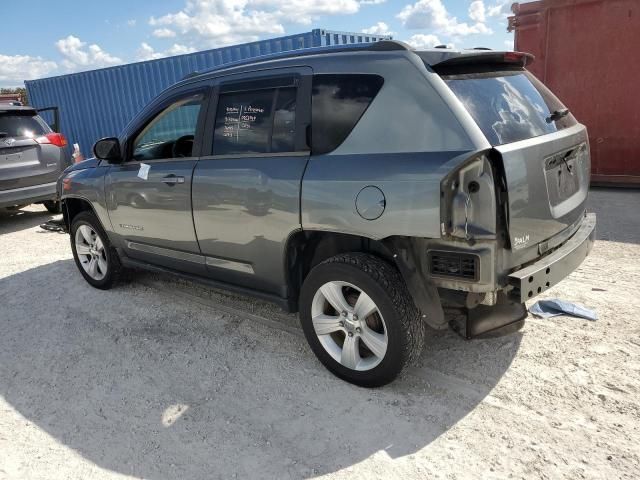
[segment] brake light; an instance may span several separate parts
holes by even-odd
[[[504,59],[505,63],[515,63],[523,65],[521,66],[526,66],[528,57],[526,53],[520,52],[506,52],[504,55]]]
[[[50,133],[43,136],[38,137],[34,140],[39,144],[51,144],[61,148],[67,146],[68,143],[64,135],[57,133]]]

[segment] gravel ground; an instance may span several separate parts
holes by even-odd
[[[294,318],[263,302],[213,291],[188,282],[137,272],[112,291],[97,291],[84,282],[73,263],[67,235],[43,232],[37,225],[51,217],[36,205],[12,214],[0,213],[0,479],[90,479],[143,478],[151,479],[250,478],[555,478],[638,478],[640,467],[640,326],[638,322],[640,273],[640,191],[593,190],[590,207],[599,214],[599,240],[582,268],[544,295],[575,301],[596,309],[600,317],[597,323],[566,317],[544,320],[529,319],[521,332],[497,339],[467,342],[450,332],[431,332],[419,364],[390,386],[375,390],[360,389],[335,379],[314,359]]]

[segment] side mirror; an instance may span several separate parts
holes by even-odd
[[[123,161],[119,139],[115,137],[107,137],[109,138],[104,138],[96,142],[93,148],[93,151],[96,158],[101,160],[105,160],[110,163],[120,163]]]

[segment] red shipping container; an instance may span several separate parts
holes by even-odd
[[[509,31],[515,31],[515,50],[533,53],[537,59],[528,68],[553,91],[588,129],[592,156],[592,183],[640,186],[640,0],[541,0],[512,6],[513,16],[509,18]]]

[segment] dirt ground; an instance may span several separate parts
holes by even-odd
[[[0,213],[0,479],[68,479],[343,478],[367,479],[380,478],[564,478],[633,479],[640,474],[640,191],[594,189],[589,206],[599,214],[599,240],[587,261],[567,279],[544,295],[582,303],[598,311],[596,323],[568,317],[540,320],[530,318],[521,332],[492,340],[465,341],[451,332],[431,332],[419,364],[396,382],[377,391],[358,388],[334,378],[315,360],[294,318],[263,302],[216,292],[191,283],[138,272],[112,291],[93,290],[75,269],[67,235],[43,232],[37,226],[51,217],[37,205],[12,214]]]

